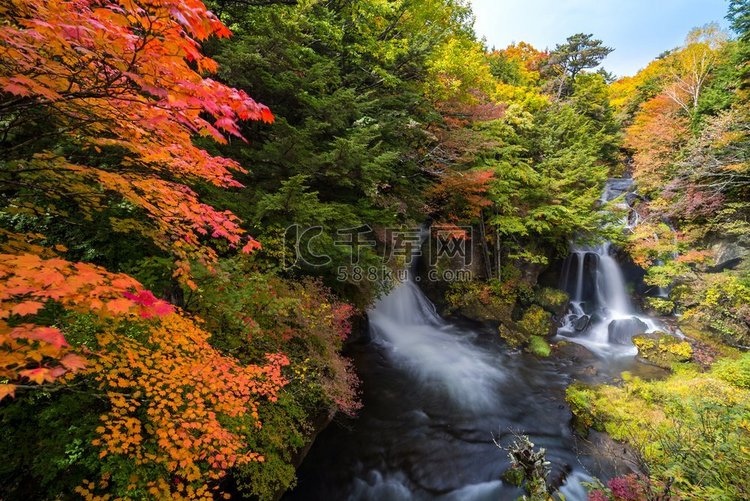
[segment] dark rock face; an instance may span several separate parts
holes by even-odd
[[[587,315],[583,315],[577,319],[573,322],[573,326],[576,332],[581,332],[585,330],[590,326],[591,322],[591,318]]]
[[[716,264],[708,269],[709,272],[719,272],[737,267],[740,263],[750,255],[750,251],[746,248],[736,243],[722,241],[713,246],[712,249],[716,257]]]
[[[643,333],[649,328],[644,322],[634,317],[629,319],[615,320],[610,323],[608,327],[609,342],[615,344],[626,345],[630,344],[633,336]]]

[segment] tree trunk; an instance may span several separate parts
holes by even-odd
[[[486,235],[486,231],[484,217],[484,213],[482,210],[480,213],[480,236],[482,243],[483,255],[483,259],[485,267],[485,272],[488,279],[492,277],[491,265],[490,256]]]

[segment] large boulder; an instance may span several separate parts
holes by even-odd
[[[721,241],[710,248],[715,256],[715,265],[708,269],[709,272],[720,272],[728,269],[732,269],[739,265],[742,261],[750,256],[750,250],[734,242]]]
[[[627,319],[623,319],[613,320],[608,327],[608,339],[611,344],[627,345],[631,344],[633,337],[648,330],[648,326],[638,318],[634,317]]]

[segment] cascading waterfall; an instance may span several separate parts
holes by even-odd
[[[631,340],[634,335],[660,330],[661,326],[651,318],[636,313],[631,302],[620,267],[611,254],[610,243],[596,247],[574,246],[565,264],[561,286],[571,297],[571,304],[568,313],[564,318],[558,334],[581,344],[600,355],[616,356],[621,355],[634,355],[637,351]],[[608,182],[601,200],[603,204],[629,192],[632,185],[632,179],[613,179]],[[628,217],[627,221],[632,221],[633,217]]]
[[[503,370],[496,357],[475,344],[475,335],[462,331],[447,323],[436,313],[434,305],[426,298],[413,279],[409,278],[376,304],[369,314],[372,339],[386,348],[394,362],[410,373],[421,385],[423,390],[438,394],[437,397],[448,397],[452,403],[461,409],[480,410],[494,404],[498,383],[504,380]]]

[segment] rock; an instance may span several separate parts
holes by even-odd
[[[569,298],[566,292],[553,288],[545,287],[536,291],[535,296],[536,302],[543,308],[557,317],[562,317],[568,308],[569,302]]]
[[[591,301],[585,301],[580,303],[580,306],[584,313],[590,315],[595,312],[596,306],[596,305]]]
[[[581,332],[585,330],[591,325],[591,319],[588,315],[584,315],[577,318],[572,324],[576,332]]]
[[[519,348],[527,344],[529,340],[529,336],[517,329],[508,327],[505,323],[501,323],[498,328],[498,332],[501,338],[512,348]]]
[[[594,365],[589,365],[580,370],[579,373],[580,375],[585,376],[592,377],[597,375],[599,371]]]
[[[715,261],[715,265],[707,270],[710,272],[720,272],[728,269],[732,269],[741,263],[742,260],[748,258],[750,255],[750,250],[733,242],[721,241],[710,248],[716,257]]]
[[[613,320],[608,327],[608,335],[609,342],[613,344],[626,345],[630,344],[633,336],[643,333],[648,329],[647,325],[636,317],[633,317],[629,319]]]
[[[640,197],[635,193],[627,193],[625,197],[626,203],[627,203],[629,207],[633,207]]]
[[[598,477],[620,476],[635,472],[642,473],[643,463],[637,451],[627,444],[615,441],[606,433],[590,429],[585,440],[581,440],[577,445],[580,449],[581,458],[592,473]]]
[[[597,360],[595,355],[588,349],[582,345],[574,342],[560,341],[555,346],[555,351],[559,358],[569,360],[574,363],[574,367],[584,370],[588,367],[593,366]]]
[[[656,332],[651,334],[645,334],[637,336],[632,339],[638,350],[640,358],[647,362],[662,368],[669,369],[675,363],[690,361],[693,355],[693,351],[691,345],[686,341],[669,334],[661,332]]]

